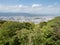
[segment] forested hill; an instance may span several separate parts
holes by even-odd
[[[4,21],[0,20],[0,45],[60,45],[60,17],[56,17],[56,18],[47,22],[40,22],[39,24],[35,24],[30,22],[22,22],[24,23],[18,22],[8,21]]]

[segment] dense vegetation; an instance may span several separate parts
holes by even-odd
[[[60,17],[56,17],[56,18],[47,22],[42,22],[38,24],[37,24],[26,22],[21,23],[19,22],[5,21],[1,21],[0,19],[0,45],[60,45]]]

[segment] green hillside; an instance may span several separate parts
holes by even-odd
[[[56,18],[47,22],[42,22],[38,24],[36,24],[29,22],[22,22],[24,23],[19,22],[5,21],[0,20],[0,45],[60,45],[60,17],[56,17]]]

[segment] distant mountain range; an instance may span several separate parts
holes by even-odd
[[[59,15],[47,14],[36,14],[24,13],[0,13],[0,16],[59,16]]]
[[[26,13],[0,13],[0,16],[23,16],[21,15],[27,16],[32,14]]]

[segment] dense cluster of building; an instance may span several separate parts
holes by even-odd
[[[50,20],[54,18],[53,16],[2,16],[1,15],[0,20],[5,20],[12,21],[25,22],[31,22],[38,23]]]

